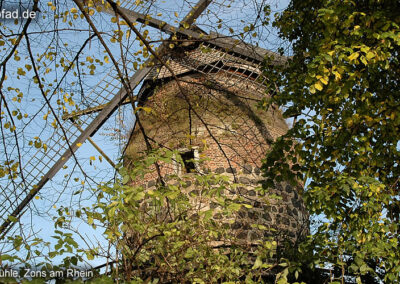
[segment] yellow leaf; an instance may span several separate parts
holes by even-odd
[[[350,118],[346,121],[347,127],[351,127],[353,124],[353,120]]]
[[[37,200],[41,198],[39,196],[35,196],[36,201]]]
[[[339,72],[335,71],[333,71],[334,76],[335,74],[335,79],[338,80],[342,79],[341,78],[341,74]]]
[[[320,91],[323,89],[323,86],[321,82],[319,80],[317,83],[316,82],[314,86],[315,88],[316,89]]]
[[[26,73],[22,68],[18,68],[17,73],[19,75],[25,75]]]
[[[153,110],[149,107],[142,107],[142,109],[147,113],[149,113]]]
[[[70,12],[71,10],[71,13],[77,13],[78,12],[76,8],[71,8]]]
[[[361,62],[365,65],[368,65],[368,60],[367,62],[366,57],[362,56],[360,58]]]
[[[82,145],[82,143],[77,143],[77,147],[81,147]]]
[[[351,61],[354,60],[358,58],[359,54],[360,53],[356,52],[352,54],[347,58]]]
[[[321,78],[320,81],[325,85],[329,84],[328,83],[328,77],[323,77],[325,78]]]
[[[93,161],[96,160],[95,156],[91,156],[90,159],[91,160]]]
[[[373,58],[374,56],[375,58],[375,56],[374,52],[369,51],[366,55],[366,58],[369,60]]]
[[[174,12],[175,17],[178,17],[178,13],[176,12]]]

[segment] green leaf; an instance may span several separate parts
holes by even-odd
[[[8,218],[11,222],[18,222],[18,218],[15,217],[11,215],[9,215]]]

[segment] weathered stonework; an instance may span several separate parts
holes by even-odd
[[[197,155],[196,159],[209,159],[195,167],[198,172],[212,172],[228,176],[232,182],[241,183],[235,194],[243,197],[252,208],[242,207],[233,218],[228,220],[218,213],[214,214],[214,219],[227,224],[231,230],[239,239],[252,243],[267,237],[290,240],[294,242],[308,230],[307,215],[298,189],[285,183],[277,184],[275,189],[263,194],[257,188],[262,181],[260,167],[271,142],[286,132],[288,128],[278,108],[267,110],[258,109],[257,105],[266,96],[264,88],[259,82],[259,70],[243,63],[241,58],[240,64],[229,63],[227,67],[208,70],[206,74],[199,71],[187,71],[176,68],[179,79],[179,83],[172,79],[171,74],[156,78],[144,92],[141,103],[146,109],[139,114],[142,127],[135,127],[126,150],[126,164],[146,153],[147,147],[142,130],[143,129],[152,148],[182,149],[193,152]],[[177,166],[160,164],[160,175],[165,177],[169,175],[182,174],[182,169]],[[159,174],[155,171],[139,181],[149,188],[155,187]],[[185,189],[193,199],[199,198],[199,193],[194,182]],[[176,66],[186,57],[184,53],[171,58]],[[252,228],[252,224],[264,225],[270,230],[260,230]],[[203,209],[219,207],[212,202],[204,205]],[[186,56],[194,50],[187,51]]]
[[[305,234],[308,230],[308,216],[304,208],[302,200],[298,192],[298,189],[286,183],[277,184],[276,189],[270,190],[263,194],[259,187],[262,182],[262,177],[254,171],[245,173],[241,172],[235,176],[231,172],[231,168],[223,169],[222,167],[217,169],[220,174],[228,176],[233,183],[235,178],[239,185],[235,193],[226,191],[226,195],[230,195],[233,199],[237,195],[245,200],[243,203],[247,205],[251,205],[252,208],[242,207],[233,218],[228,218],[224,216],[218,211],[219,205],[215,202],[201,198],[201,192],[195,182],[190,180],[190,174],[185,178],[186,184],[182,189],[192,200],[194,207],[204,211],[210,209],[215,209],[214,219],[227,225],[231,230],[232,234],[240,240],[253,244],[266,238],[270,238],[280,241],[289,240],[295,242]],[[159,180],[148,180],[143,186],[149,189],[154,189]],[[266,228],[260,230],[255,228],[254,225],[264,225]]]

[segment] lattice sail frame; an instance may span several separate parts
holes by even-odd
[[[62,128],[58,126],[46,142],[47,150],[40,149],[35,152],[24,165],[24,181],[9,183],[4,187],[0,186],[0,196],[1,200],[0,215],[1,228],[0,233],[3,236],[9,231],[13,223],[9,221],[8,216],[20,217],[25,211],[31,199],[58,171],[88,137],[94,134],[97,130],[108,118],[115,109],[124,102],[127,95],[121,88],[119,80],[115,75],[115,69],[105,75],[86,97],[89,105],[93,104],[93,108],[99,108],[80,117],[74,121],[85,131],[79,130],[73,122],[66,120]],[[262,60],[266,54],[274,55],[279,65],[284,59],[269,51],[240,43],[230,38],[225,38],[212,33],[211,39],[206,39],[202,47],[191,54],[182,58],[179,62],[173,60],[168,63],[176,75],[194,71],[205,74],[211,81],[213,72],[225,72],[227,76],[231,76],[243,81],[251,79],[254,85],[255,81],[261,88],[267,79],[262,75],[261,68]],[[145,67],[137,72],[132,68],[127,71],[134,75],[129,82],[133,90],[142,80],[146,75],[146,80],[165,78],[171,75],[165,66],[156,65],[151,68]],[[199,33],[189,30],[183,30],[182,35],[198,39],[203,37]],[[164,31],[168,32],[169,25],[164,25]],[[205,0],[200,0],[199,3],[212,2]],[[131,61],[125,66],[133,66]],[[101,111],[99,115],[96,111]]]
[[[195,71],[205,75],[210,79],[214,78],[211,74],[218,72],[223,72],[232,77],[242,80],[251,80],[252,83],[255,83],[261,87],[264,86],[267,79],[261,72],[262,62],[243,56],[233,54],[225,51],[212,44],[206,42],[192,51],[185,52],[185,56],[180,57],[177,61],[177,57],[165,56],[164,59],[169,62],[169,66],[173,71],[176,76],[182,75],[186,73]],[[154,80],[167,78],[173,76],[166,66],[156,65],[149,74],[145,80]]]
[[[119,82],[115,68],[113,68],[96,86],[86,97],[90,97],[89,101],[93,102],[97,105],[102,107],[98,109],[99,113],[90,112],[86,115],[74,121],[65,121],[64,125],[48,132],[48,139],[42,142],[48,146],[45,152],[42,147],[23,161],[22,173],[14,180],[0,180],[0,239],[2,239],[10,230],[15,223],[9,216],[11,216],[17,219],[24,214],[32,199],[47,182],[52,179],[71,157],[75,157],[75,153],[82,143],[91,136],[95,134],[100,127],[123,102],[128,95]],[[190,26],[196,19],[207,7],[211,2],[211,0],[199,0],[196,4],[182,20]],[[128,68],[127,72],[133,74],[128,83],[133,91],[150,70],[150,67],[145,67],[137,71]],[[132,10],[133,4],[129,1],[121,1],[121,8],[123,12],[131,15],[131,21],[147,22],[147,17]],[[56,105],[56,99],[51,102]],[[48,119],[54,119],[50,114]],[[157,25],[149,25],[158,28]],[[151,59],[145,63],[151,63]],[[125,64],[129,66],[133,66],[133,64]],[[75,127],[77,123],[81,127]],[[62,119],[60,114],[58,120]]]
[[[0,220],[3,222],[16,210],[18,205],[29,193],[31,189],[41,181],[44,176],[58,160],[60,160],[65,150],[80,136],[81,132],[69,119],[63,122],[63,128],[57,127],[46,141],[42,141],[47,145],[47,150],[39,149],[26,161],[22,169],[24,174],[24,182],[21,180],[15,188],[10,181],[5,187],[1,186],[0,195],[1,200],[0,215]],[[121,85],[118,79],[114,75],[116,71],[110,71],[92,90],[86,97],[86,100],[89,105],[102,105],[108,103],[115,94],[121,89]],[[84,130],[96,117],[98,113],[94,112],[79,117],[75,122]],[[136,71],[132,68],[128,70],[132,73]],[[131,63],[127,65],[133,66]]]

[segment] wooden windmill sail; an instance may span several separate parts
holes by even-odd
[[[114,74],[108,73],[87,96],[88,110],[81,113],[74,113],[75,118],[79,116],[79,126],[67,116],[63,117],[65,119],[63,127],[58,127],[46,142],[46,151],[39,149],[30,157],[23,166],[23,176],[16,182],[10,182],[1,190],[1,201],[0,214],[1,218],[0,237],[4,237],[15,223],[13,220],[18,219],[26,210],[32,200],[40,191],[64,166],[71,157],[75,159],[75,153],[84,142],[96,133],[118,107],[123,104],[130,94],[126,88],[122,88],[119,79]],[[169,34],[175,33],[180,27],[174,27],[156,19],[150,19],[145,15],[137,13],[128,9],[129,1],[124,1],[126,8],[117,7],[129,20],[140,22],[159,29]],[[133,91],[140,83],[150,70],[153,59],[149,59],[137,73],[132,67],[127,71],[133,74],[129,81],[129,91]],[[181,22],[191,25],[195,20],[207,7],[212,2],[209,0],[200,0]],[[82,8],[86,1],[76,1]],[[166,45],[161,45],[160,49],[164,49]],[[114,13],[111,9],[105,12]]]
[[[256,47],[240,43],[230,38],[215,34],[206,35],[201,31],[195,28],[187,29],[206,8],[212,0],[200,0],[197,4],[181,22],[186,28],[175,27],[164,22],[132,11],[122,7],[113,7],[108,12],[113,13],[117,12],[128,22],[137,21],[187,40],[188,44],[180,46],[171,50],[168,45],[172,42],[168,41],[160,46],[159,53],[147,61],[143,68],[134,73],[130,79],[128,86],[121,88],[117,78],[110,79],[107,75],[92,92],[91,99],[87,104],[94,104],[86,109],[64,116],[65,126],[57,131],[46,143],[48,146],[47,151],[37,151],[24,167],[29,170],[18,187],[12,188],[2,193],[4,197],[0,211],[0,216],[4,216],[0,229],[0,233],[3,237],[14,223],[10,217],[19,218],[35,196],[56,174],[74,154],[78,150],[79,146],[96,133],[118,107],[126,102],[132,91],[145,79],[144,86],[140,92],[142,104],[150,102],[149,98],[154,94],[153,99],[161,95],[152,93],[156,84],[162,88],[169,87],[177,77],[189,80],[192,85],[198,80],[213,87],[216,95],[222,100],[221,94],[224,93],[223,102],[227,102],[228,106],[237,99],[233,95],[238,93],[247,96],[251,100],[256,100],[265,91],[262,87],[264,79],[260,70],[261,63],[266,55],[272,56],[277,64],[283,63],[284,59],[269,51]],[[271,128],[263,126],[252,113],[256,112],[255,107],[243,102],[236,102],[243,105],[245,109],[240,110],[253,120],[252,125],[260,135],[263,142],[259,146],[266,145],[275,137],[284,132],[286,126],[280,116],[278,120],[276,114],[270,114],[268,119],[278,124],[274,129],[278,129],[275,134],[271,133]],[[224,171],[232,172],[251,168],[251,174],[256,173],[256,169],[260,164],[261,156],[265,153],[261,150],[257,150],[257,157],[248,157],[256,161],[245,163],[240,158],[235,160],[225,156],[228,166],[214,168],[224,168]],[[287,195],[291,204],[299,202],[295,192],[290,188]],[[79,117],[79,128],[72,118]],[[242,88],[248,88],[247,92],[237,92]],[[136,139],[134,130],[130,142]],[[199,92],[204,92],[204,87],[200,87]],[[179,147],[179,141],[172,146]],[[245,151],[238,156],[246,156]],[[230,125],[235,124],[234,120],[230,121]],[[295,226],[289,220],[289,226]],[[194,106],[191,111],[196,112]]]

